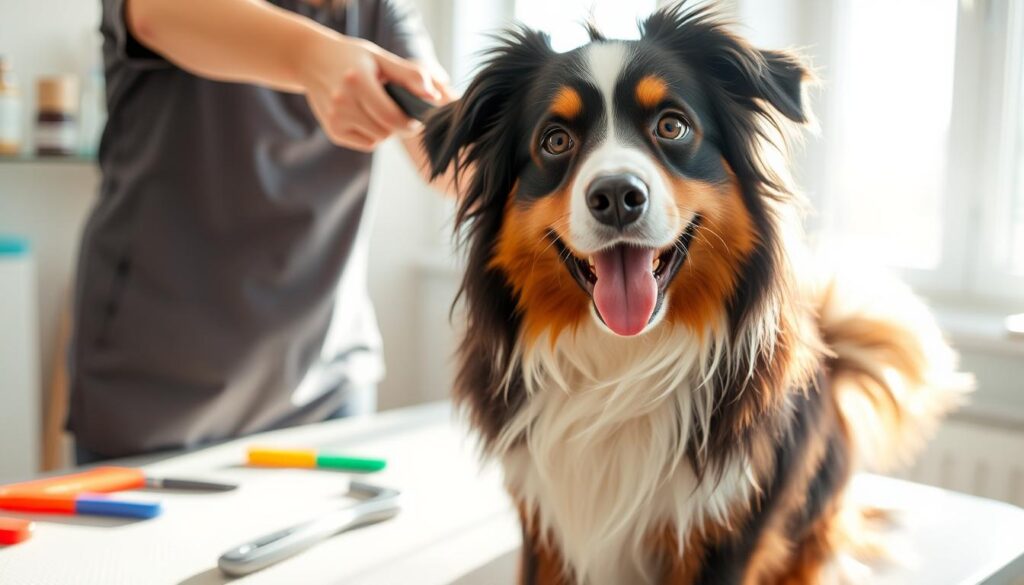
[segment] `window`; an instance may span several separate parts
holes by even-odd
[[[551,36],[553,49],[560,51],[567,51],[585,43],[588,39],[583,24],[590,18],[602,33],[609,38],[629,39],[638,38],[638,22],[655,10],[656,0],[641,0],[630,2],[615,0],[516,0],[515,8],[516,18],[528,26],[548,32]]]
[[[958,0],[855,0],[841,3],[833,49],[833,68],[825,72],[830,124],[824,137],[828,154],[824,169],[827,233],[838,234],[831,239],[842,248],[855,248],[858,257],[886,261],[895,266],[927,270],[938,268],[941,260],[943,196],[948,180],[947,159],[953,99],[957,9]],[[912,25],[915,34],[907,34]]]
[[[813,101],[821,122],[820,136],[811,138],[798,160],[798,175],[817,212],[812,218],[812,234],[822,243],[870,263],[879,261],[899,270],[919,291],[942,301],[1005,308],[1024,304],[1024,10],[1024,4],[1016,0],[767,0],[780,14],[774,24],[763,0],[738,0],[738,19],[759,36],[802,48],[810,56],[824,83]]]
[[[1006,216],[1008,223],[1007,229],[1008,237],[1007,256],[1003,261],[1010,272],[1016,277],[1024,278],[1024,52],[1024,38],[1024,23],[1019,26],[1015,44],[1011,53],[1017,56],[1016,73],[1016,96],[1011,109],[1016,112],[1016,123],[1013,133],[1013,148],[1014,154],[1011,165],[1013,172],[1013,189],[1009,205],[1010,211]]]

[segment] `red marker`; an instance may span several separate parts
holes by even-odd
[[[0,517],[0,545],[13,545],[24,541],[31,537],[34,527],[33,522],[21,519],[9,518]]]
[[[62,514],[85,514],[139,518],[152,518],[160,513],[161,507],[158,502],[132,501],[108,498],[105,494],[113,491],[136,489],[144,486],[146,478],[140,470],[128,468],[110,467],[100,467],[84,472],[9,485],[0,487],[0,509],[33,513]]]

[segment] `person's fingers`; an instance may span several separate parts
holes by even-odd
[[[369,114],[363,105],[360,96],[365,93],[368,86],[375,85],[373,81],[365,81],[357,75],[345,75],[345,89],[336,91],[331,98],[331,124],[337,128],[339,133],[343,133],[349,129],[354,129],[375,140],[382,140],[392,134],[393,130],[377,122],[376,118]]]
[[[364,134],[377,140],[384,140],[395,132],[391,127],[380,124],[372,114],[367,110],[365,102],[358,102],[352,106],[345,122],[352,128],[361,132]]]
[[[395,102],[387,93],[379,81],[374,80],[367,82],[367,90],[362,97],[361,104],[367,112],[371,116],[380,124],[394,132],[407,130],[411,123],[410,119],[406,116]]]
[[[398,83],[419,97],[432,101],[440,99],[441,95],[435,88],[425,68],[381,49],[373,52],[374,56],[382,74],[386,79]]]
[[[342,144],[344,131],[335,121],[337,118],[334,105],[330,99],[311,99],[309,103],[318,122],[322,130],[331,142],[338,144]]]
[[[320,117],[321,126],[329,139],[337,145],[365,152],[371,152],[385,135],[378,131],[370,131],[351,123],[350,120],[360,116],[353,114],[356,108],[354,104],[344,107],[332,102],[327,108],[326,116]]]
[[[404,129],[395,133],[402,139],[409,138],[415,136],[421,132],[424,128],[423,124],[418,121],[413,120],[409,126]]]
[[[438,92],[441,98],[437,105],[445,105],[458,99],[459,95],[455,91],[449,84],[436,78],[432,78],[432,82],[436,91]]]
[[[439,106],[444,105],[459,98],[459,96],[451,86],[451,79],[445,70],[435,63],[433,67],[428,64],[426,64],[430,82],[439,97],[435,104]]]

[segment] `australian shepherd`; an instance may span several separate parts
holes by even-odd
[[[610,40],[591,29],[591,42],[571,52],[555,53],[545,34],[521,28],[506,33],[461,99],[427,117],[425,143],[435,174],[456,166],[460,189],[457,223],[466,243],[468,266],[461,286],[466,318],[455,395],[481,436],[486,455],[502,463],[509,492],[521,512],[524,535],[522,582],[539,584],[728,583],[806,583],[831,579],[840,556],[859,540],[843,494],[853,473],[905,460],[968,386],[930,314],[905,288],[877,278],[845,277],[807,261],[798,225],[800,203],[785,174],[788,135],[811,119],[804,90],[811,74],[794,53],[753,48],[708,9],[676,6],[660,10],[642,23],[640,41]]]

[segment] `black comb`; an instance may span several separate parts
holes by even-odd
[[[435,108],[434,105],[413,94],[402,86],[389,82],[384,84],[384,89],[389,95],[409,117],[421,121],[423,121],[429,112]]]

